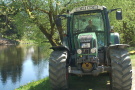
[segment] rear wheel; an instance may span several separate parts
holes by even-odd
[[[66,63],[67,55],[67,51],[53,51],[50,57],[49,62],[49,75],[51,86],[53,90],[64,90],[68,88],[67,81],[67,72]]]
[[[112,90],[131,90],[132,82],[132,70],[131,61],[128,53],[127,50],[120,48],[112,48],[110,51],[111,65],[112,69],[111,76],[111,82]]]

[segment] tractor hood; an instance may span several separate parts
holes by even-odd
[[[78,46],[77,53],[79,54],[83,54],[87,55],[90,54],[88,55],[92,54],[93,55],[97,53],[97,47],[98,49],[97,44],[97,38],[95,33],[93,32],[91,33],[82,33],[78,35],[77,40]]]

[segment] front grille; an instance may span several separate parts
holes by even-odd
[[[90,54],[91,53],[90,48],[86,48],[88,49],[82,49],[82,54]]]
[[[91,49],[96,47],[96,40],[88,35],[83,35],[85,36],[81,36],[79,39],[80,47],[78,47],[82,50],[82,54],[91,54]]]

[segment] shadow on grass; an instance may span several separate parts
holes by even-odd
[[[98,76],[85,76],[79,77],[75,75],[70,75],[69,78],[69,89],[67,90],[110,90],[110,87],[109,74],[102,74]],[[47,79],[43,79],[37,82],[33,82],[27,85],[27,90],[51,90],[49,79],[50,78],[45,78]],[[18,89],[21,90],[26,90],[26,88],[22,88],[24,89]]]
[[[109,74],[105,73],[107,74],[102,74],[98,76],[85,76],[81,77],[75,76],[70,76],[69,79],[69,90],[110,90],[110,83]]]

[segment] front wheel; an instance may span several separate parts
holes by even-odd
[[[53,90],[64,90],[68,88],[67,81],[68,80],[67,75],[66,61],[67,59],[67,51],[53,51],[50,57],[49,62],[49,77],[52,89]]]
[[[112,90],[131,90],[132,82],[132,70],[131,61],[127,50],[120,48],[112,48],[110,51],[111,65],[112,69],[111,74],[111,82]]]

